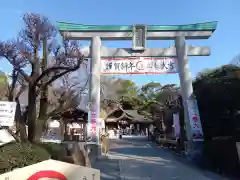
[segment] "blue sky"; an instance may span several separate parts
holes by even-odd
[[[5,40],[13,38],[22,27],[21,15],[25,12],[30,12],[39,13],[44,15],[54,22],[58,21],[62,21],[86,24],[115,24],[120,25],[143,24],[170,25],[174,24],[178,25],[210,21],[219,21],[217,29],[211,38],[207,40],[188,41],[189,44],[207,46],[211,47],[212,53],[210,57],[189,57],[192,76],[195,77],[197,73],[207,68],[213,68],[224,64],[228,64],[240,51],[239,45],[240,41],[240,20],[239,22],[240,12],[239,10],[240,4],[239,0],[154,0],[92,0],[80,1],[82,0],[41,0],[37,1],[29,0],[7,0],[1,2],[0,13],[0,20],[1,24],[0,33],[0,40]],[[126,75],[121,77],[133,80],[140,85],[152,81],[159,82],[163,84],[172,83],[179,83],[177,74],[172,75],[166,74],[161,75]],[[147,47],[167,47],[173,43],[172,41],[149,41]],[[121,42],[111,41],[102,43],[109,47],[131,47],[131,42]],[[2,60],[0,69],[9,72],[12,67]]]

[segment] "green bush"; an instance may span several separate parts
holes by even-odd
[[[58,157],[59,152],[62,147],[61,148],[60,144],[52,143],[42,143],[38,144],[38,145],[46,150],[49,154],[52,159],[57,159]]]
[[[218,169],[219,172],[223,172],[225,173],[238,175],[239,169],[238,155],[237,153],[236,144],[233,138],[231,137],[219,137],[205,142],[204,151],[205,162],[208,167],[209,168],[213,168]]]
[[[59,146],[58,144],[50,143],[39,144],[21,143],[10,143],[0,147],[0,174],[10,171],[16,168],[20,168],[40,162],[49,159],[55,155],[53,154],[57,154],[57,153]]]

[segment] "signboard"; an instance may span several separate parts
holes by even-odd
[[[133,28],[133,32],[132,30],[133,38],[132,36],[133,40],[132,38],[133,45],[132,49],[135,50],[144,50],[146,46],[146,39],[147,27],[144,25],[134,25]]]
[[[177,73],[178,71],[177,64],[177,60],[173,58],[153,57],[128,57],[124,58],[102,58],[101,61],[101,73],[104,74],[158,74]]]
[[[192,100],[187,100],[188,111],[190,124],[191,128],[191,130],[193,141],[203,141],[203,134],[202,127],[201,123],[200,116],[198,109],[197,101],[194,99],[190,99]]]
[[[16,102],[0,101],[0,126],[13,126],[14,124],[15,115],[16,109]]]
[[[44,179],[65,180],[100,180],[100,171],[96,169],[86,167],[67,163],[50,159],[33,165],[24,167],[25,168],[20,168],[10,172],[0,175],[0,179],[3,180],[39,180]]]

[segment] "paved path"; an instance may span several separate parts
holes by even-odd
[[[224,178],[212,173],[203,171],[191,166],[183,161],[179,161],[179,158],[163,149],[159,148],[150,142],[143,138],[136,138],[132,137],[121,140],[111,140],[111,154],[109,155],[111,159],[119,159],[119,169],[122,180],[184,180],[227,180],[227,178]],[[115,175],[116,179],[120,179],[118,178]]]
[[[119,161],[118,157],[108,157],[107,159],[105,158],[100,158],[102,159],[95,161],[97,162],[92,163],[92,167],[96,169],[99,169],[101,173],[101,180],[121,180],[119,165]]]

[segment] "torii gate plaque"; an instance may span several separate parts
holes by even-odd
[[[216,29],[217,25],[217,22],[208,22],[195,24],[166,26],[154,25],[149,26],[143,25],[124,26],[110,25],[104,26],[100,25],[86,25],[61,22],[57,22],[60,32],[65,39],[91,40],[91,50],[90,54],[85,54],[86,57],[91,58],[91,69],[90,88],[89,98],[92,103],[92,109],[89,113],[89,122],[95,122],[99,119],[100,107],[100,74],[112,74],[116,73],[121,74],[147,74],[174,73],[179,74],[182,95],[184,108],[185,126],[188,141],[187,152],[188,153],[192,152],[194,145],[198,145],[203,139],[203,135],[198,111],[196,102],[192,97],[193,90],[191,77],[188,64],[188,56],[210,56],[210,49],[207,47],[197,47],[186,44],[185,40],[190,39],[208,39]],[[118,48],[112,49],[101,46],[101,40],[132,40],[133,44],[132,48]],[[175,42],[173,46],[169,48],[146,48],[146,40],[174,40]]]

